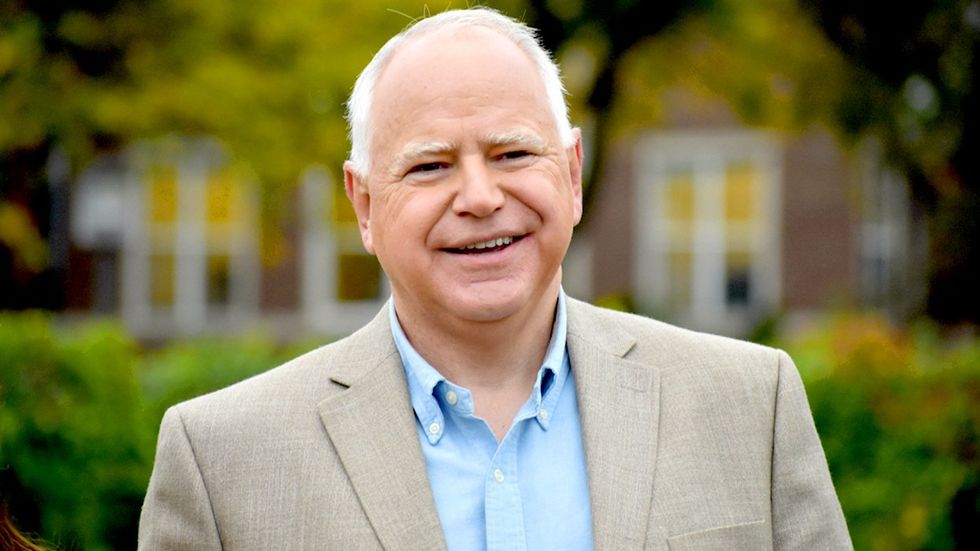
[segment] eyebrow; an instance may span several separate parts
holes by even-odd
[[[444,154],[452,151],[456,149],[456,145],[450,142],[417,142],[409,144],[405,147],[396,155],[392,166],[399,170],[413,164],[418,160],[427,156]]]
[[[434,142],[417,142],[408,144],[396,155],[391,165],[396,172],[403,171],[425,157],[445,154],[458,150],[458,145],[452,142]],[[513,130],[501,132],[489,132],[482,137],[481,142],[486,147],[496,147],[514,145],[523,145],[535,149],[544,149],[546,144],[544,140],[535,134],[524,130]]]
[[[522,130],[515,130],[503,132],[492,132],[485,135],[482,141],[487,145],[493,147],[522,144],[524,144],[532,148],[541,149],[545,148],[545,141],[536,134]]]

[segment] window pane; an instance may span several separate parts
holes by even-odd
[[[693,259],[690,251],[670,251],[668,255],[668,304],[673,311],[681,310],[689,308],[691,303],[692,281],[692,269]]]
[[[147,220],[154,224],[174,224],[177,219],[177,188],[176,171],[175,167],[156,166],[149,170],[146,201]]]
[[[231,224],[239,221],[241,217],[239,205],[241,200],[240,195],[239,185],[226,170],[212,175],[206,186],[206,221],[209,227],[216,224]]]
[[[168,307],[173,306],[175,294],[175,257],[171,254],[156,254],[150,256],[150,304],[155,307]]]
[[[367,254],[342,253],[338,255],[338,271],[336,295],[339,301],[355,301],[376,299],[380,295],[381,269],[375,257]]]
[[[229,304],[230,300],[230,276],[231,258],[227,255],[212,254],[207,257],[207,284],[206,288],[207,296],[207,303],[211,306],[225,306]]]
[[[694,181],[693,174],[689,169],[668,174],[665,187],[666,211],[666,218],[674,222],[691,223],[694,218],[695,209],[694,198]]]
[[[744,306],[749,304],[751,300],[751,257],[749,253],[738,251],[731,251],[726,254],[726,303],[730,306]]]
[[[744,162],[729,165],[726,169],[725,184],[725,211],[726,221],[737,223],[748,222],[752,220],[755,215],[756,209],[755,201],[758,176],[756,169],[751,163]]]
[[[245,209],[243,184],[239,181],[234,179],[232,174],[227,169],[211,175],[205,187],[205,229],[209,249],[225,249],[236,234],[245,228]]]

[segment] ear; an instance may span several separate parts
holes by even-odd
[[[375,254],[370,228],[371,204],[371,198],[368,189],[366,179],[357,173],[350,161],[345,161],[343,166],[346,194],[355,212],[363,244],[368,253]]]
[[[573,196],[574,221],[576,225],[580,222],[583,210],[583,193],[582,189],[583,165],[583,156],[581,132],[580,128],[573,128],[572,132],[574,144],[565,151],[568,158],[569,170],[571,189]]]

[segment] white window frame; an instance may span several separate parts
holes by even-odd
[[[257,321],[259,286],[258,238],[258,219],[254,189],[247,182],[243,183],[246,219],[241,232],[237,232],[220,252],[230,257],[228,305],[209,305],[207,298],[207,268],[208,254],[216,251],[208,247],[205,221],[206,187],[209,173],[226,165],[226,158],[222,146],[211,140],[176,139],[136,144],[127,154],[130,168],[127,178],[124,216],[122,309],[125,322],[136,335],[147,339],[199,334],[221,334],[238,332]],[[176,233],[173,249],[155,251],[146,227],[146,179],[148,168],[159,163],[176,167],[177,204]],[[156,252],[168,252],[174,256],[174,303],[172,308],[155,307],[150,301],[151,257]]]
[[[343,234],[330,222],[334,196],[333,180],[325,167],[315,165],[308,168],[302,176],[300,188],[302,219],[302,307],[305,323],[315,331],[335,336],[346,335],[363,326],[377,314],[386,302],[390,293],[388,281],[382,270],[379,292],[377,298],[359,301],[341,301],[336,298],[338,271],[337,254],[342,251],[366,254],[355,227]]]
[[[755,322],[778,307],[781,294],[781,192],[782,168],[779,141],[769,133],[753,130],[683,130],[651,133],[638,140],[635,152],[636,159],[634,217],[637,222],[634,244],[634,292],[637,303],[680,324],[699,329],[729,334],[741,334],[750,329]],[[757,193],[761,194],[761,221],[748,236],[751,259],[749,279],[750,296],[748,305],[729,305],[725,295],[725,255],[727,246],[725,222],[724,185],[726,167],[739,162],[749,162],[756,168],[761,179]],[[671,172],[678,167],[691,169],[694,181],[694,232],[692,236],[691,305],[681,311],[669,312],[669,250],[666,205],[662,199]]]
[[[909,276],[911,251],[910,220],[912,201],[908,183],[899,172],[883,163],[880,144],[870,141],[863,146],[862,157],[862,206],[860,248],[860,286],[862,302],[873,306],[897,309],[906,301],[912,284]]]

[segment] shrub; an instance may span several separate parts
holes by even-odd
[[[950,549],[975,536],[976,504],[960,499],[954,511],[953,502],[976,487],[980,463],[977,455],[980,421],[980,341],[974,338],[943,342],[934,327],[922,323],[902,332],[873,316],[841,315],[786,343],[804,378],[815,418],[856,549]]]
[[[174,403],[211,391],[270,368],[299,350],[283,350],[260,338],[176,343],[154,351],[141,351],[123,328],[115,324],[93,324],[69,331],[55,331],[48,315],[34,314],[0,314],[0,495],[7,501],[18,526],[26,532],[41,534],[48,543],[63,549],[132,549],[136,540],[139,514],[151,470],[157,430],[165,409]]]
[[[99,323],[69,330],[55,330],[49,317],[39,314],[4,314],[0,316],[0,493],[8,504],[19,527],[63,549],[130,549],[134,546],[140,508],[152,465],[155,437],[164,410],[172,404],[227,385],[267,369],[311,346],[298,346],[285,350],[260,337],[174,343],[156,350],[141,350],[120,325]],[[931,549],[976,548],[980,493],[980,341],[976,337],[944,338],[928,323],[897,331],[879,318],[851,314],[834,317],[792,338],[775,339],[794,356],[806,384],[814,415],[855,545],[859,549]]]
[[[138,513],[150,467],[152,436],[142,421],[139,389],[135,373],[137,347],[120,327],[110,324],[96,324],[63,336],[53,333],[48,317],[40,314],[17,315],[0,315],[0,461],[2,492],[22,528],[39,532],[54,544],[67,548],[104,549],[131,547],[135,537],[134,518]]]
[[[148,422],[155,432],[166,408],[181,401],[216,390],[264,371],[289,358],[291,353],[273,345],[270,341],[257,337],[245,339],[206,340],[182,342],[176,342],[167,347],[146,353],[141,362],[139,371]]]

